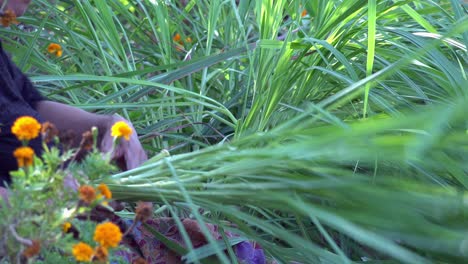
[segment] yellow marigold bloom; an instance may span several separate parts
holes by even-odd
[[[5,27],[7,27],[11,24],[18,24],[18,22],[16,19],[16,15],[13,10],[9,9],[8,9],[1,15],[0,20],[1,24]]]
[[[93,248],[87,244],[82,242],[77,243],[79,244],[74,245],[72,249],[72,253],[77,261],[90,262],[94,253]]]
[[[120,242],[122,238],[122,234],[119,227],[115,224],[110,222],[106,222],[96,226],[96,227],[93,239],[97,242],[103,247],[117,247]]]
[[[192,43],[192,41],[191,37],[187,37],[185,40],[185,42],[190,43]]]
[[[69,222],[65,222],[62,226],[62,229],[64,233],[67,233],[72,226],[73,225]]]
[[[19,140],[30,140],[36,138],[39,134],[41,128],[41,124],[34,118],[29,116],[24,116],[17,118],[13,125],[11,129],[11,131],[18,139]]]
[[[17,159],[18,165],[18,167],[31,166],[33,163],[34,150],[32,148],[25,146],[17,148],[13,153],[13,156]]]
[[[87,204],[89,204],[93,202],[96,198],[96,194],[95,190],[92,186],[86,185],[82,185],[84,186],[80,186],[79,190],[79,194],[80,200],[84,201]]]
[[[103,184],[100,184],[97,188],[100,192],[106,199],[110,199],[112,198],[112,194],[110,190],[107,185]]]
[[[133,133],[132,129],[126,122],[122,121],[118,121],[112,126],[111,131],[111,135],[114,137],[121,137],[123,136],[127,141],[130,139],[130,135]]]

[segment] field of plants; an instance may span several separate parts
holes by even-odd
[[[107,182],[115,199],[132,203],[140,200],[154,202],[155,217],[192,218],[201,224],[211,223],[240,236],[217,241],[209,238],[206,246],[195,249],[188,239],[186,249],[168,245],[190,263],[237,263],[230,246],[244,240],[259,243],[270,263],[468,263],[468,92],[467,61],[468,29],[467,2],[458,0],[184,0],[135,0],[119,1],[65,0],[57,1],[35,0],[18,25],[0,28],[0,34],[4,48],[44,95],[50,99],[100,113],[118,113],[132,121],[150,159],[139,168],[123,172],[113,172]],[[47,52],[50,43],[59,43],[61,54]],[[134,214],[131,206],[120,215],[131,219]],[[209,230],[201,229],[208,238]]]

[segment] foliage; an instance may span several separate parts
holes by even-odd
[[[119,261],[120,257],[109,254],[107,250],[116,247],[122,236],[119,227],[112,223],[96,224],[92,219],[96,212],[91,210],[99,206],[106,208],[109,212],[113,210],[107,204],[112,196],[105,185],[100,185],[96,190],[91,186],[85,185],[92,180],[103,180],[116,169],[110,162],[110,155],[102,155],[98,150],[92,139],[81,141],[91,143],[89,153],[82,163],[77,163],[78,158],[88,147],[83,144],[77,149],[70,149],[66,145],[60,144],[59,139],[54,132],[58,132],[50,123],[42,124],[42,132],[44,153],[40,158],[34,155],[32,148],[30,155],[31,162],[23,162],[22,157],[17,157],[20,169],[11,173],[12,179],[8,200],[0,200],[0,230],[2,237],[0,244],[0,263],[31,263],[36,260],[45,263],[78,263],[77,260],[90,260],[94,257],[101,261]],[[18,139],[26,135],[35,135],[23,141],[23,146],[18,149],[25,148],[31,140],[38,136],[41,126],[33,117],[19,117],[15,123],[14,132]],[[85,246],[89,252],[85,255],[81,252],[74,252],[77,245]],[[106,254],[101,256],[94,252],[93,243],[98,248],[104,248]],[[94,135],[90,135],[96,143],[97,130],[94,130]],[[97,161],[101,166],[93,166]],[[81,185],[75,178],[80,178]],[[31,128],[30,123],[37,125]],[[103,231],[102,224],[106,230]]]
[[[45,1],[37,1],[27,16],[17,19],[25,24],[0,29],[5,47],[12,52],[18,65],[29,72],[34,82],[47,97],[101,113],[118,112],[132,120],[152,158],[143,167],[113,175],[112,191],[118,199],[150,200],[160,204],[157,213],[215,223],[261,245],[270,257],[281,263],[293,260],[308,263],[342,263],[391,260],[408,263],[444,262],[457,263],[466,261],[466,201],[468,150],[466,113],[468,102],[466,68],[467,61],[468,21],[464,1],[319,0],[199,1],[91,1],[63,0],[57,6]],[[222,253],[223,246],[211,240],[207,247],[188,251],[186,258],[196,263],[201,256],[213,255],[225,263],[233,260]],[[45,52],[50,42],[61,44],[63,51],[61,58]]]

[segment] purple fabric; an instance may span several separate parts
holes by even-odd
[[[121,251],[117,255],[124,257],[130,263],[141,257],[151,264],[175,264],[182,263],[181,257],[167,248],[164,244],[159,241],[139,222],[130,234],[124,238],[123,243],[132,250],[132,253]],[[265,256],[261,248],[258,244],[245,241],[234,246],[234,251],[238,259],[239,263],[246,264],[266,264]],[[186,246],[174,220],[171,218],[157,218],[148,220],[146,223],[169,239],[186,248]],[[183,219],[182,223],[189,236],[194,247],[197,248],[207,244],[206,238],[201,231],[197,221],[190,219]],[[218,240],[222,238],[218,231],[218,227],[207,223],[207,227],[213,237]],[[120,227],[125,230],[131,226],[132,221],[123,221],[117,221]],[[230,233],[226,233],[227,237],[232,237],[236,235]]]
[[[263,251],[258,244],[245,241],[235,245],[235,252],[239,262],[242,264],[262,264],[266,263],[266,260]]]

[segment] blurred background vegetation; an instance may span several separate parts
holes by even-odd
[[[44,95],[51,99],[101,113],[119,113],[132,121],[151,158],[143,167],[113,175],[114,182],[110,185],[116,198],[128,201],[147,200],[157,203],[157,216],[192,217],[201,223],[209,222],[240,235],[240,239],[224,239],[223,243],[212,242],[196,250],[191,246],[181,252],[189,262],[235,263],[232,252],[223,253],[226,245],[252,239],[264,248],[269,258],[280,263],[295,261],[306,263],[466,263],[468,256],[468,106],[467,58],[468,24],[466,1],[452,0],[331,0],[250,0],[177,1],[165,0],[106,1],[72,0],[52,1],[36,0],[19,25],[0,29],[4,46]],[[46,52],[49,43],[59,43],[64,50],[60,58]],[[122,215],[133,216],[131,210]]]

